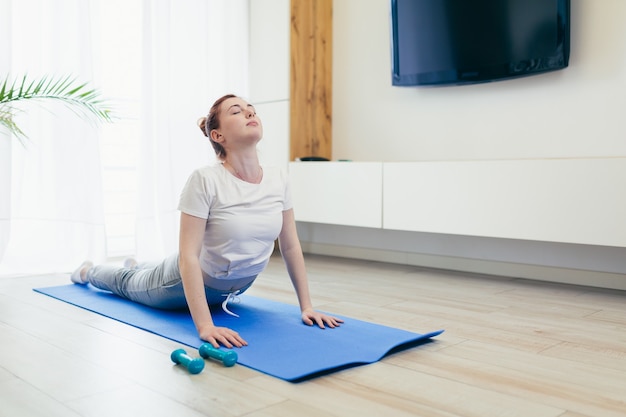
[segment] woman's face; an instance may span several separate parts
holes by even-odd
[[[232,145],[239,143],[245,144],[256,143],[262,138],[263,130],[261,121],[256,114],[255,108],[244,100],[238,97],[234,97],[224,101],[221,105],[219,116],[220,128],[215,130],[221,135],[227,144]]]

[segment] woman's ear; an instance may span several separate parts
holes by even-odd
[[[212,141],[219,143],[223,142],[223,135],[222,135],[215,129],[210,132],[210,137]]]

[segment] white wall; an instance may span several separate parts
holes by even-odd
[[[572,48],[569,67],[565,70],[521,79],[469,86],[418,89],[391,87],[389,20],[389,0],[335,0],[333,6],[333,159],[392,162],[410,161],[503,160],[562,158],[626,157],[626,124],[621,113],[626,109],[626,25],[626,3],[622,0],[572,0]],[[450,269],[626,289],[626,249],[617,247],[413,232],[303,222],[299,222],[298,229],[305,251]],[[251,92],[267,103],[270,119],[261,112],[266,128],[265,141],[276,141],[268,146],[275,161],[287,161],[289,122],[288,106],[289,24],[289,0],[273,0],[269,2],[251,2],[253,51]],[[268,137],[269,124],[280,123],[278,139]]]
[[[255,106],[263,124],[264,130],[264,136],[258,147],[262,164],[281,166],[286,169],[289,156],[289,70],[290,0],[264,0],[262,1],[250,1],[250,95],[249,99]]]
[[[570,66],[564,70],[526,78],[470,86],[434,88],[391,87],[389,0],[338,0],[334,2],[333,69],[333,158],[360,161],[396,161],[596,157],[626,156],[626,125],[623,121],[626,107],[626,24],[626,3],[622,0],[572,0],[571,51]]]

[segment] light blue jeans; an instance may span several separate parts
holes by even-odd
[[[187,304],[184,293],[179,267],[179,254],[174,254],[159,263],[146,263],[140,264],[135,268],[123,268],[107,265],[99,265],[89,269],[86,275],[87,282],[99,289],[106,290],[129,300],[153,307],[164,309],[173,309],[186,308]],[[211,288],[204,285],[209,305],[217,305],[222,303],[231,291],[227,291]],[[243,287],[235,289],[240,295],[253,284],[254,278]]]

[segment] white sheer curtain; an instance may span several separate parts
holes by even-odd
[[[215,161],[215,155],[208,141],[202,134],[196,123],[199,118],[206,115],[214,100],[227,93],[233,93],[245,97],[248,93],[248,0],[166,0],[158,1],[144,0],[142,126],[142,143],[140,153],[136,256],[142,260],[156,260],[175,252],[178,244],[179,214],[177,207],[180,192],[187,178],[193,169]]]
[[[197,119],[207,113],[214,100],[229,92],[246,97],[248,93],[248,0],[142,0],[143,20],[136,23],[142,28],[142,68],[128,68],[129,73],[137,74],[142,86],[140,107],[141,147],[137,164],[139,181],[137,194],[136,255],[143,260],[155,260],[176,251],[178,240],[178,198],[185,181],[192,170],[215,160],[214,151],[196,125]],[[85,259],[101,262],[106,261],[106,239],[103,208],[102,178],[97,128],[78,119],[68,110],[55,108],[52,113],[30,105],[18,120],[33,141],[24,148],[16,140],[0,133],[0,273],[68,272]],[[92,67],[100,61],[98,46],[103,32],[96,12],[104,7],[115,7],[105,0],[0,0],[0,75],[27,73],[31,76],[71,73],[99,87],[94,74],[107,78],[101,67]]]
[[[11,168],[12,138],[4,131],[0,129],[0,266],[9,241],[10,231],[11,201]],[[0,56],[7,57],[11,55],[11,16],[8,1],[5,5],[5,0],[0,0]],[[8,72],[10,68],[10,60],[5,58],[0,63],[0,75]]]
[[[72,269],[84,259],[103,260],[105,255],[104,228],[97,130],[65,108],[46,104],[24,104],[17,122],[32,140],[22,147],[16,139],[3,134],[0,138],[0,200],[0,273],[26,273],[67,271]],[[25,74],[32,78],[48,75],[54,76],[72,74],[80,80],[93,82],[90,2],[82,0],[0,0],[0,57],[0,74],[19,77]]]

